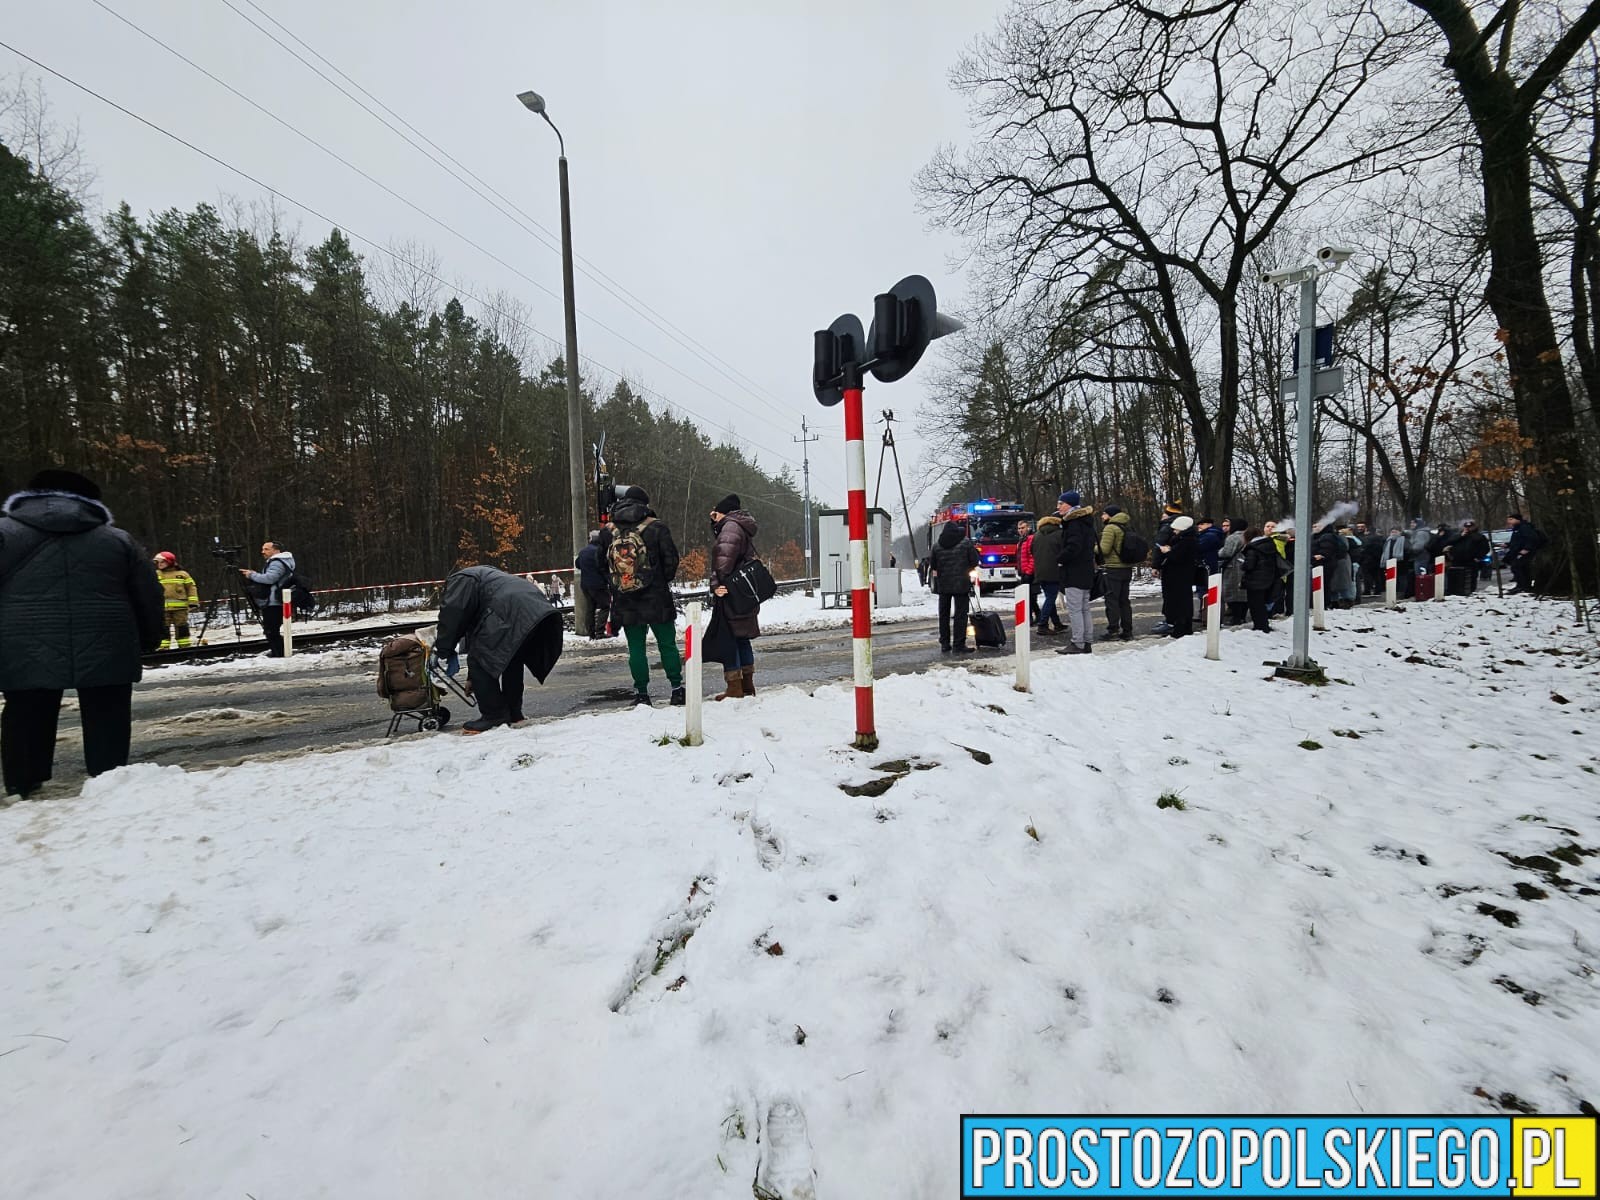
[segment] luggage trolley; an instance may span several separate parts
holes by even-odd
[[[451,718],[450,710],[441,703],[447,691],[471,708],[477,707],[469,686],[461,685],[441,670],[429,670],[428,661],[436,633],[435,625],[389,640],[380,652],[377,691],[379,696],[388,700],[392,713],[385,737],[394,737],[406,721],[415,721],[415,732],[442,730]]]

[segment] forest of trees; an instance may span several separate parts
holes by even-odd
[[[320,588],[437,578],[455,565],[484,561],[520,571],[570,566],[565,375],[561,359],[530,370],[530,339],[513,300],[499,300],[476,316],[418,272],[401,279],[391,267],[378,300],[364,261],[338,229],[305,247],[268,212],[244,209],[228,217],[209,205],[139,218],[124,203],[99,221],[89,215],[72,183],[0,143],[0,480],[8,495],[40,467],[65,465],[99,480],[117,521],[151,550],[170,549],[201,570],[213,538],[244,548],[251,562],[263,537],[281,538]],[[802,501],[792,475],[768,475],[730,443],[716,444],[692,422],[649,404],[626,381],[584,396],[587,439],[603,429],[613,476],[646,488],[685,552],[685,575],[702,571],[709,505],[736,491],[762,524],[762,546],[779,577],[801,575]],[[34,157],[67,173],[79,159],[53,159],[40,140]]]
[[[940,453],[926,469],[955,476],[950,494],[993,493],[1045,506],[1064,485],[1153,518],[1159,500],[1259,519],[1290,513],[1295,479],[1293,404],[1278,399],[1298,321],[1297,290],[1261,283],[1263,271],[1303,264],[1317,244],[1348,241],[1359,253],[1323,287],[1321,321],[1335,323],[1345,391],[1318,404],[1316,504],[1353,498],[1366,518],[1384,525],[1417,515],[1451,522],[1470,514],[1497,527],[1512,507],[1531,511],[1594,584],[1596,344],[1600,344],[1600,69],[1594,37],[1600,6],[1463,5],[1459,0],[1340,0],[1311,11],[1282,0],[1223,0],[1202,4],[1084,6],[1062,0],[1020,0],[955,68],[953,83],[968,99],[974,139],[940,153],[919,180],[927,210],[968,242],[977,301],[971,326],[948,360],[923,426]]]

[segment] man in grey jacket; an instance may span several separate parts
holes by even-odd
[[[64,690],[77,690],[86,769],[93,776],[126,764],[131,750],[131,687],[142,675],[141,650],[155,650],[165,635],[162,589],[149,557],[124,530],[115,528],[96,484],[75,472],[49,469],[35,476],[26,490],[7,499],[0,520],[0,689],[5,695],[0,718],[0,757],[6,794],[28,796],[51,778],[60,706]]]
[[[279,542],[269,539],[262,544],[261,553],[265,561],[264,569],[259,572],[239,567],[241,575],[249,585],[252,597],[261,612],[263,632],[268,645],[267,657],[284,657],[282,598],[284,589],[291,587],[296,565],[292,554]]]
[[[457,648],[464,640],[469,658],[469,678],[481,715],[463,724],[463,731],[473,734],[523,720],[524,667],[542,684],[562,652],[563,625],[559,615],[540,589],[526,578],[480,564],[453,572],[446,581],[442,596],[433,662],[445,659],[445,668],[452,677],[458,667]]]

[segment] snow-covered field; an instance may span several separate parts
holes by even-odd
[[[680,746],[681,710],[609,712],[468,739],[447,737],[203,773],[140,765],[88,783],[82,797],[0,810],[0,1130],[4,1193],[28,1198],[498,1196],[750,1198],[754,1179],[791,1200],[952,1195],[961,1111],[1292,1112],[1572,1111],[1600,1101],[1600,780],[1600,651],[1561,605],[1480,597],[1392,612],[1335,612],[1313,648],[1336,682],[1314,689],[1267,678],[1289,635],[1229,631],[1220,664],[1202,660],[1203,638],[1035,664],[1033,695],[1012,691],[1009,675],[954,669],[888,679],[878,689],[879,752],[854,753],[849,689],[774,690],[742,703],[706,705],[706,745]]]

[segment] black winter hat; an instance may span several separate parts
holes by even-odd
[[[742,506],[738,494],[729,494],[716,503],[713,507],[713,511],[726,514],[739,510]]]
[[[643,488],[638,486],[630,486],[623,494],[622,499],[634,500],[648,505],[651,500]]]
[[[94,501],[101,501],[102,493],[100,487],[84,476],[72,471],[60,469],[47,469],[39,472],[32,478],[28,486],[31,491],[49,491],[70,493]]]
[[[1121,514],[1123,510],[1119,506],[1113,505],[1107,505],[1102,511],[1108,516],[1115,516]]]

